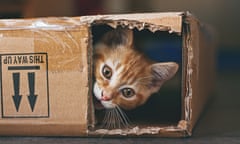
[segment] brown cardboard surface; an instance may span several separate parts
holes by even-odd
[[[8,58],[10,62],[6,64],[2,62],[1,66],[2,82],[1,110],[0,131],[1,135],[77,135],[86,133],[87,123],[87,109],[88,81],[87,50],[88,30],[86,26],[78,26],[74,27],[70,26],[59,25],[60,29],[57,29],[57,24],[46,25],[48,24],[46,23],[53,20],[50,18],[43,21],[41,19],[31,20],[24,20],[25,25],[21,25],[21,22],[16,21],[13,28],[6,26],[1,27],[0,36],[1,34],[0,43],[1,47],[0,51],[2,59]],[[18,72],[19,86],[19,94],[21,98],[19,105],[18,111],[16,111],[15,104],[12,96],[14,96],[14,79],[12,75]],[[34,92],[36,98],[33,111],[31,108],[29,97],[30,93],[29,78],[29,72],[35,73]],[[10,66],[20,67],[29,66],[39,66],[39,69],[23,70],[9,70]],[[42,63],[35,62],[31,62],[31,57],[35,56],[42,56]],[[37,26],[31,27],[34,24],[40,23],[41,26]],[[21,61],[21,57],[25,57],[25,61]],[[50,26],[54,25],[54,29]],[[30,27],[26,25],[31,25]]]
[[[21,135],[50,136],[97,136],[101,135],[108,136],[140,136],[184,137],[192,135],[192,130],[200,115],[203,109],[210,91],[211,87],[206,84],[213,72],[213,49],[207,49],[208,45],[205,33],[206,31],[200,24],[198,20],[188,13],[178,12],[174,13],[162,13],[111,15],[88,16],[71,18],[50,18],[11,20],[0,20],[0,44],[1,66],[1,80],[0,135]],[[166,124],[161,124],[154,126],[139,125],[129,129],[118,129],[110,130],[94,128],[95,121],[94,108],[92,101],[92,45],[91,26],[98,24],[105,24],[114,28],[119,25],[127,27],[131,29],[135,28],[139,30],[147,29],[153,32],[160,31],[166,31],[170,33],[176,33],[183,37],[183,44],[182,49],[183,55],[182,80],[182,118],[178,123]],[[26,70],[20,70],[23,66]],[[34,87],[30,86],[32,84],[36,85]]]
[[[214,58],[215,60],[214,54],[215,42],[211,31],[209,31],[207,26],[200,23],[195,17],[188,13],[187,14],[184,21],[185,27],[185,32],[184,43],[185,53],[184,57],[185,65],[186,70],[184,74],[185,80],[184,92],[185,114],[185,118],[189,124],[189,132],[191,132],[207,102],[209,98],[213,91],[214,75],[215,67]]]

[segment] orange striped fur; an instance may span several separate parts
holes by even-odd
[[[156,63],[146,58],[144,54],[138,51],[134,48],[133,41],[133,34],[132,30],[124,28],[119,27],[106,33],[98,43],[94,47],[94,75],[96,80],[94,84],[94,93],[95,97],[99,100],[104,107],[108,109],[114,108],[117,106],[127,110],[133,109],[145,103],[150,96],[154,93],[158,91],[163,83],[167,80],[174,76],[178,69],[178,64],[174,63],[174,62]],[[106,78],[105,75],[111,76],[110,78]],[[102,72],[106,69],[106,73]]]

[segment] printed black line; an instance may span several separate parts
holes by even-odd
[[[42,54],[46,55],[48,53],[42,52],[38,52],[40,53],[10,53],[4,54],[0,54],[1,56],[12,55],[19,55],[17,56],[24,55],[38,55],[38,54],[42,55]]]
[[[49,116],[42,116],[38,115],[40,116],[28,115],[14,116],[5,116],[5,115],[1,118],[13,118],[11,119],[17,118],[15,119],[24,118],[49,118]]]
[[[48,117],[50,117],[50,104],[49,91],[49,84],[48,71],[48,55],[46,52],[45,56],[46,54],[46,74],[47,88],[47,104],[48,102],[47,107],[48,105],[47,109],[48,107]]]
[[[8,70],[40,70],[40,66],[8,66]]]
[[[4,106],[3,101],[3,89],[2,82],[3,84],[2,79],[2,56],[1,54],[1,58],[0,69],[0,75],[1,89],[1,115],[3,119],[4,115],[4,107],[3,104]]]

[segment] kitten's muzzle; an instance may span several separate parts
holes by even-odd
[[[110,94],[105,93],[107,92],[102,91],[101,96],[101,100],[105,101],[109,101],[113,98],[112,97],[108,95]]]

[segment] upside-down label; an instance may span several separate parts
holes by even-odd
[[[47,53],[27,53],[21,54],[1,54],[1,102],[2,118],[34,118],[49,117],[49,100],[48,77],[48,62]]]

